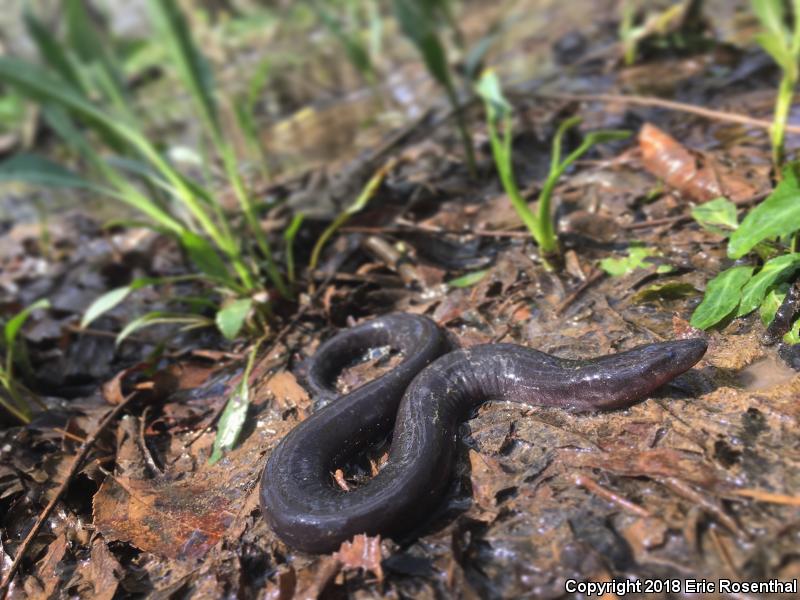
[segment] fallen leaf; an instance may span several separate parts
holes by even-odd
[[[377,578],[379,582],[383,581],[383,571],[381,565],[382,555],[380,542],[381,540],[380,536],[368,536],[364,534],[359,534],[354,537],[352,541],[347,541],[342,543],[339,550],[333,556],[339,560],[345,569],[362,569],[365,571],[372,572]]]
[[[745,179],[718,163],[713,158],[701,155],[689,150],[668,134],[650,123],[646,123],[639,132],[639,143],[645,168],[657,177],[690,198],[699,202],[711,200],[723,195],[733,201],[742,200],[754,196],[757,190]]]

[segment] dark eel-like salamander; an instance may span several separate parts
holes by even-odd
[[[262,476],[260,496],[263,515],[280,538],[296,549],[317,553],[335,550],[344,541],[359,533],[392,535],[411,531],[429,516],[448,488],[456,452],[458,425],[485,401],[508,401],[580,411],[610,410],[630,405],[693,366],[707,350],[703,339],[690,339],[641,346],[630,351],[588,360],[566,360],[513,344],[488,344],[453,350],[444,331],[428,318],[394,313],[341,332],[321,345],[308,367],[308,385],[316,396],[335,397],[333,382],[341,369],[364,355],[369,347],[389,346],[405,355],[401,363],[389,372],[326,405],[295,427],[273,450]],[[379,436],[393,432],[388,461],[376,476],[350,492],[336,487],[332,473]]]

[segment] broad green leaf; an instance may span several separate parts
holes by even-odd
[[[750,279],[754,268],[750,266],[735,266],[720,273],[708,283],[703,301],[695,310],[689,323],[694,327],[700,329],[706,329],[720,322],[734,311],[740,302],[742,289]]]
[[[46,299],[40,299],[19,312],[6,323],[4,329],[4,338],[6,347],[10,348],[13,346],[19,331],[33,311],[49,307],[51,303]]]
[[[794,323],[790,331],[786,333],[783,337],[783,341],[791,345],[800,344],[800,317]]]
[[[716,234],[726,236],[730,234],[731,230],[735,230],[738,226],[737,213],[736,205],[722,197],[720,197],[693,207],[691,211],[692,216],[699,225],[706,230]]]
[[[110,290],[103,294],[92,302],[86,311],[81,321],[80,327],[84,328],[107,311],[111,310],[123,301],[133,290],[131,286],[124,286]]]
[[[790,165],[784,169],[784,178],[770,196],[749,212],[738,228],[731,236],[728,246],[728,256],[735,259],[743,256],[760,242],[770,238],[779,237],[800,230],[800,188],[794,167]]]
[[[789,284],[782,284],[769,292],[762,303],[759,309],[760,317],[763,324],[767,326],[773,321],[778,309],[783,302],[789,288]]]
[[[469,287],[476,284],[486,276],[489,271],[487,270],[480,270],[470,273],[469,273],[454,279],[447,282],[447,286],[459,288]]]
[[[769,289],[792,275],[800,266],[800,253],[791,253],[774,258],[765,263],[761,270],[749,280],[742,290],[741,302],[737,311],[737,316],[742,316],[748,314],[757,308],[763,301]]]
[[[114,194],[113,190],[96,184],[88,180],[64,167],[41,156],[23,153],[14,155],[0,164],[0,182],[12,182],[53,187],[65,187],[86,189],[105,194]]]
[[[243,298],[229,303],[219,310],[216,315],[216,323],[219,330],[227,339],[232,340],[238,335],[252,307],[253,301],[249,298]]]
[[[612,276],[621,276],[629,274],[638,268],[645,268],[653,265],[645,259],[659,255],[658,251],[654,249],[642,246],[631,246],[628,250],[628,257],[617,258],[609,257],[600,261],[600,267],[608,274]]]
[[[246,419],[250,401],[249,379],[255,360],[259,346],[255,345],[250,352],[247,364],[240,382],[234,390],[226,405],[219,422],[211,454],[208,462],[212,465],[221,459],[224,452],[231,450],[237,443]]]

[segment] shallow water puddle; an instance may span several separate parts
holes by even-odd
[[[739,381],[745,390],[759,390],[769,388],[786,383],[795,377],[797,373],[789,367],[781,360],[777,357],[769,355],[765,358],[755,362],[743,369],[739,374]]]

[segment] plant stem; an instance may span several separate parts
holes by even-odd
[[[454,87],[451,82],[445,86],[447,94],[455,112],[455,116],[457,125],[465,152],[469,172],[471,177],[475,178],[477,175],[477,168],[471,136],[469,132],[464,113],[464,108],[460,103]]]
[[[785,130],[788,119],[789,112],[791,108],[793,92],[796,82],[790,73],[785,72],[780,84],[775,106],[773,123],[770,129],[773,165],[775,169],[776,177],[780,178],[781,168],[784,158],[784,148]]]

